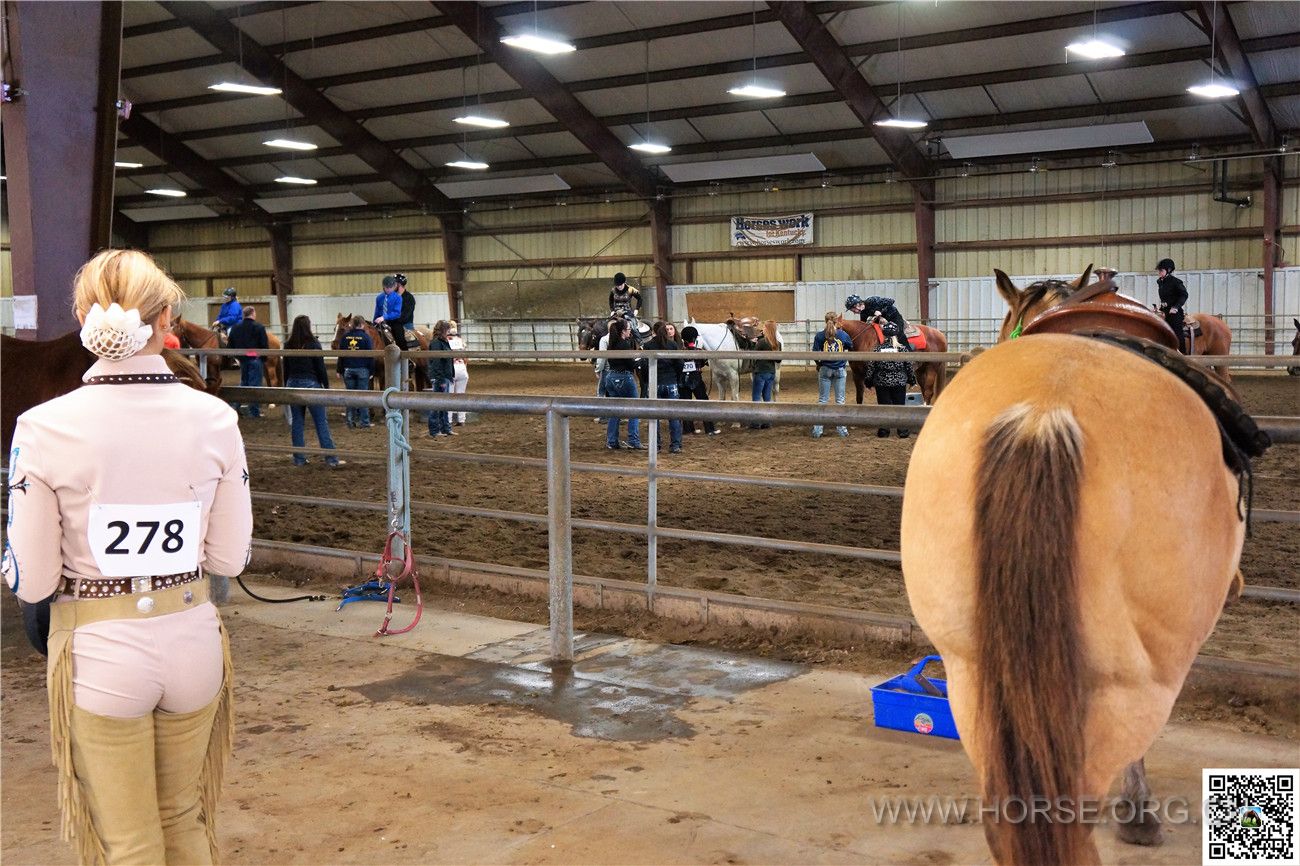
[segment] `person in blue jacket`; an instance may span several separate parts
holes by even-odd
[[[402,295],[397,292],[399,281],[395,275],[388,275],[382,279],[382,291],[376,297],[373,321],[377,326],[387,324],[393,340],[402,350],[407,348],[402,320]]]
[[[213,326],[227,332],[243,320],[243,311],[242,306],[237,299],[237,291],[233,286],[225,289],[223,295],[226,299],[220,307],[217,319]]]

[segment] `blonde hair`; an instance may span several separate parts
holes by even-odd
[[[137,310],[143,323],[153,323],[165,308],[179,305],[186,297],[182,289],[161,269],[149,254],[135,250],[107,249],[98,253],[80,268],[74,278],[74,308],[79,317],[84,317],[97,302],[104,310],[115,302],[125,310]]]
[[[836,311],[828,311],[825,315],[825,334],[827,338],[834,338],[838,330],[836,323],[839,317]]]

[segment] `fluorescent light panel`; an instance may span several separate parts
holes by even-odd
[[[493,129],[505,128],[510,125],[508,121],[502,119],[480,115],[469,114],[455,118],[454,122],[458,124]]]
[[[920,129],[928,126],[928,121],[903,118],[889,118],[884,120],[876,121],[873,125],[884,127],[907,129]]]
[[[813,153],[800,154],[680,163],[661,165],[660,169],[674,182],[693,182],[748,177],[761,177],[783,174],[822,172],[827,169]]]
[[[123,161],[115,161],[114,165],[116,168],[129,169],[135,169],[142,168],[144,164],[140,163]]]
[[[778,98],[786,96],[786,91],[776,88],[753,83],[730,88],[727,92],[733,95],[749,98]]]
[[[187,205],[148,207],[123,209],[121,213],[135,222],[155,222],[215,217],[220,214],[206,205],[199,204]]]
[[[943,144],[953,158],[964,159],[1026,153],[1042,153],[1075,149],[1116,147],[1125,145],[1150,143],[1154,140],[1145,122],[1138,121],[1078,127],[1034,130],[943,138]]]
[[[462,159],[444,163],[448,167],[472,170],[485,170],[490,167],[488,163],[482,161],[466,159]]]
[[[535,34],[517,34],[504,37],[500,40],[503,44],[545,55],[555,55],[573,52],[577,48],[568,42]]]
[[[468,198],[485,198],[495,196],[520,195],[533,193],[563,191],[570,189],[570,185],[556,174],[460,181],[448,181],[435,184],[436,188],[444,194],[453,199]]]
[[[672,148],[666,145],[650,142],[640,142],[629,145],[630,149],[649,154],[653,154],[657,155],[671,152]]]
[[[283,176],[276,179],[276,182],[284,184],[311,185],[316,185],[318,180],[314,179],[292,176]]]
[[[222,82],[209,86],[210,91],[227,92],[255,95],[277,95],[283,93],[279,88],[228,82]]]
[[[272,147],[295,150],[308,151],[317,149],[317,145],[310,142],[286,139],[273,139],[264,142],[264,145]]]
[[[183,190],[167,188],[153,188],[145,191],[149,194],[166,197],[184,197],[188,194]]]
[[[1118,46],[1105,41],[1093,38],[1070,43],[1065,50],[1082,58],[1095,60],[1122,57],[1126,52]]]
[[[255,199],[255,203],[264,210],[270,213],[280,213],[309,210],[319,210],[363,205],[368,202],[351,192],[282,196]]]
[[[1204,98],[1217,99],[1232,97],[1239,95],[1239,89],[1220,81],[1198,85],[1187,88],[1188,92]]]

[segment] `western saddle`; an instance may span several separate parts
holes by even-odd
[[[1116,331],[1153,342],[1174,350],[1178,349],[1178,338],[1162,317],[1136,299],[1120,294],[1112,281],[1107,279],[1082,288],[1070,295],[1065,302],[1044,312],[1025,325],[1021,333],[1025,335],[1045,333],[1069,334],[1102,329]]]

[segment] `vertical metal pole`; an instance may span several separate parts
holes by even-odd
[[[647,604],[653,611],[653,597],[657,582],[657,486],[658,420],[651,420],[648,439],[647,501]],[[651,357],[648,361],[648,398],[658,400],[658,391],[657,360]]]
[[[385,414],[385,427],[388,437],[388,496],[389,530],[400,529],[409,534],[410,528],[409,493],[409,463],[406,452],[399,446],[399,441],[409,441],[409,411],[403,411],[401,428],[394,429]],[[386,381],[389,387],[405,390],[405,362],[397,345],[390,345],[385,350],[384,358]],[[393,556],[404,556],[404,543],[399,540],[393,547]]]
[[[571,663],[574,657],[572,536],[569,439],[569,418],[553,410],[546,415],[547,449],[549,579],[549,624],[552,663]]]
[[[208,366],[207,354],[200,354],[197,359],[200,378],[205,381],[207,380]]]

